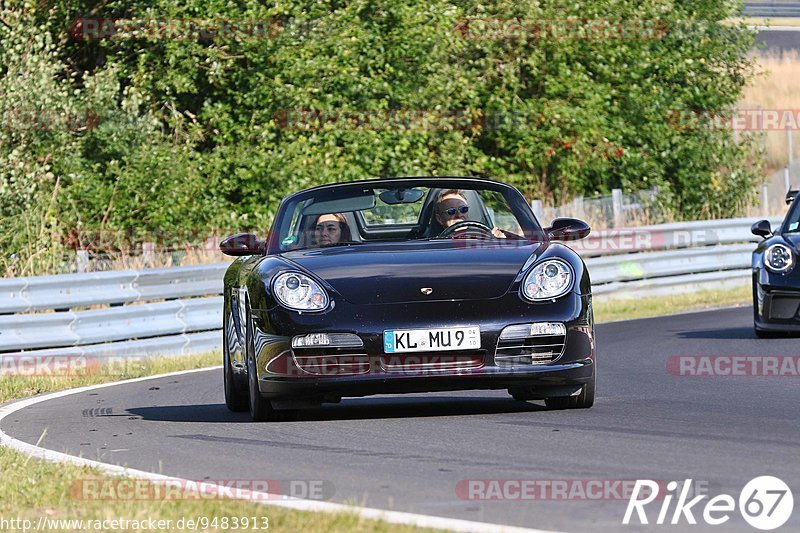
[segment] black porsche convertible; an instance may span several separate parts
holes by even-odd
[[[752,233],[764,238],[753,253],[752,258],[753,280],[754,323],[756,335],[763,338],[782,335],[788,333],[800,333],[800,270],[797,266],[797,258],[800,247],[800,201],[798,191],[789,191],[786,200],[791,206],[784,220],[774,233],[768,220],[762,220],[751,226]]]
[[[226,271],[224,282],[224,385],[226,404],[233,411],[249,411],[255,422],[293,419],[299,410],[350,397],[383,394],[481,389],[506,389],[517,401],[544,400],[549,408],[591,408],[595,395],[595,340],[590,277],[579,255],[559,242],[583,238],[591,230],[582,220],[558,219],[543,229],[522,194],[512,186],[479,177],[424,177],[380,179],[320,186],[295,193],[282,200],[268,236],[263,240],[250,233],[228,236],[219,246],[226,255],[239,256]]]

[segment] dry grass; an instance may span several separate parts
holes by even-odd
[[[88,271],[154,268],[197,265],[224,262],[230,262],[229,258],[220,252],[218,248],[188,248],[186,250],[172,251],[158,251],[150,255],[140,254],[127,254],[123,252],[109,253],[107,259],[90,261]]]
[[[800,54],[795,51],[781,54],[760,54],[756,56],[759,63],[759,74],[746,88],[739,107],[743,109],[759,109],[800,110]],[[769,131],[764,133],[765,153],[765,168],[769,174],[784,167],[788,163],[787,136],[784,131]],[[794,130],[794,148],[793,153],[796,160],[799,152],[797,146],[800,142],[800,127]]]
[[[30,249],[30,254],[18,260],[0,261],[0,277],[7,278],[56,274],[67,274],[79,272],[91,272],[114,271],[132,269],[157,268],[211,264],[223,262],[230,262],[230,258],[221,253],[218,248],[198,247],[189,246],[179,250],[157,250],[150,254],[144,254],[139,250],[108,251],[103,257],[90,257],[85,263],[81,264],[74,251],[61,248],[49,251],[47,244],[37,249]]]
[[[727,289],[707,290],[684,294],[677,294],[666,296],[624,299],[614,299],[595,295],[594,303],[595,319],[599,323],[645,318],[697,311],[701,311],[736,306],[747,305],[752,299],[752,290],[750,285],[745,282],[740,286]]]
[[[731,19],[731,23],[738,23],[743,22],[750,26],[791,27],[795,27],[800,26],[800,18],[784,17],[767,18],[763,17],[748,17],[742,18]]]

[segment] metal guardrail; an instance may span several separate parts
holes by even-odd
[[[613,282],[593,287],[593,295],[603,297],[607,297],[612,295],[617,298],[635,298],[645,296],[653,297],[695,292],[714,289],[729,289],[746,285],[750,278],[751,269],[736,269],[713,272],[637,280],[629,282]]]
[[[796,3],[778,2],[761,2],[757,3],[751,2],[745,2],[744,15],[751,17],[800,17],[800,4]]]
[[[77,312],[72,311],[36,314],[14,314],[0,317],[0,352],[38,348],[70,347],[106,342],[174,335],[221,328],[222,319],[222,296],[184,300],[179,300]]]
[[[0,354],[20,353],[41,356],[75,355],[96,357],[193,353],[210,351],[221,348],[222,300],[222,279],[228,263],[210,265],[5,279],[0,279]],[[750,232],[751,219],[722,220],[679,223],[595,232],[586,239],[568,244],[584,256],[592,277],[594,294],[601,298],[636,298],[735,286],[747,283],[750,275],[751,252],[757,239]],[[773,226],[781,220],[772,218]]]
[[[62,348],[36,350],[23,352],[23,354],[40,357],[63,356],[83,356],[101,359],[110,357],[170,355],[205,353],[221,349],[222,338],[220,329],[197,333],[191,333],[120,342]]]
[[[748,269],[750,265],[750,255],[754,247],[749,244],[737,244],[661,252],[628,254],[628,255],[591,258],[586,260],[595,290],[599,286],[611,283],[622,283],[636,280],[689,275],[726,270]]]
[[[701,247],[748,242],[757,243],[760,239],[750,233],[750,226],[754,221],[751,217],[710,221],[683,222],[640,227],[593,231],[586,239],[569,243],[569,246],[586,258],[640,252]],[[775,228],[782,222],[782,218],[769,218],[771,225]]]
[[[71,309],[99,305],[116,305],[160,299],[181,298],[221,294],[221,279],[228,264],[221,264],[138,270],[130,270],[77,274],[0,279],[0,314],[55,309]]]
[[[616,230],[602,230],[569,245],[584,257],[591,275],[594,293],[602,298],[629,298],[693,292],[744,285],[750,280],[751,253],[760,238],[750,233],[751,218],[738,218],[721,220],[685,222]],[[777,227],[783,220],[778,217],[769,219],[772,226]]]

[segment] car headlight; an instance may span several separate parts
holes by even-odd
[[[300,311],[315,311],[325,309],[328,305],[329,300],[326,292],[318,283],[309,277],[299,272],[286,272],[276,276],[273,282],[273,293],[280,304],[289,309]]]
[[[778,273],[784,273],[790,270],[794,264],[794,255],[792,251],[788,246],[781,244],[774,244],[766,249],[764,253],[764,264],[768,270]]]
[[[521,289],[525,298],[532,301],[539,301],[557,298],[567,293],[572,288],[574,275],[571,266],[562,260],[552,259],[546,260],[535,266],[531,270],[525,277]]]

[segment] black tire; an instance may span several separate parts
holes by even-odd
[[[521,401],[528,401],[534,399],[531,391],[530,387],[523,387],[521,388],[514,388],[508,389],[508,393],[512,396],[514,400]]]
[[[258,422],[277,421],[276,412],[269,401],[263,398],[258,387],[258,381],[256,368],[254,359],[248,356],[248,375],[249,397],[249,411],[253,422]]]
[[[785,333],[777,331],[763,330],[764,329],[754,328],[756,336],[761,339],[770,339],[779,338],[785,336]]]
[[[545,399],[545,403],[548,408],[555,409],[583,409],[592,407],[595,399],[596,379],[596,369],[593,369],[593,373],[590,381],[583,386],[580,393],[576,396],[560,397],[551,397]]]
[[[240,412],[247,411],[249,407],[249,396],[248,391],[240,391],[234,378],[232,368],[227,352],[224,357],[224,365],[223,374],[225,401],[227,408],[233,412]],[[223,348],[226,352],[227,348]]]
[[[225,402],[228,409],[233,412],[242,412],[248,410],[249,399],[247,390],[241,390],[235,380],[230,359],[229,340],[229,313],[224,309],[225,323],[223,329],[223,378]]]
[[[258,384],[258,374],[255,359],[251,317],[248,310],[245,340],[245,355],[247,363],[248,389],[248,405],[252,422],[275,422],[296,420],[298,416],[298,410],[278,410],[274,409],[270,401],[264,398],[261,394]]]

